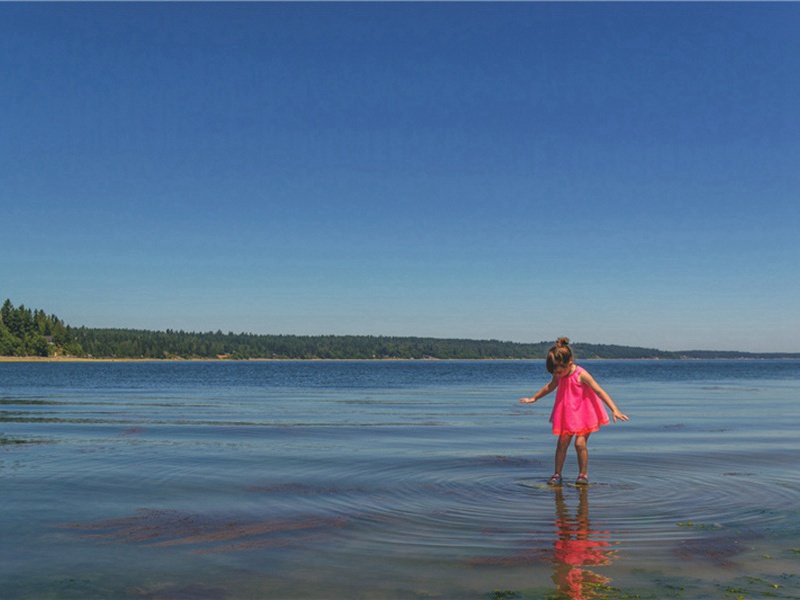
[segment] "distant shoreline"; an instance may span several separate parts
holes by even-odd
[[[284,362],[518,362],[535,361],[544,362],[544,358],[437,358],[433,357],[423,358],[248,358],[242,359],[220,358],[126,358],[102,357],[96,358],[76,357],[0,356],[0,363],[183,363],[200,362],[233,363]],[[576,358],[576,362],[613,361],[627,362],[632,361],[640,362],[645,361],[659,362],[666,361],[771,361],[800,360],[800,356],[778,357],[718,357],[700,358],[687,356],[675,358],[600,358],[596,357]]]
[[[423,360],[478,361],[543,360],[552,345],[552,340],[526,343],[486,339],[482,340],[409,336],[255,334],[216,331],[200,332],[138,330],[134,329],[70,327],[54,315],[47,316],[44,311],[15,306],[6,299],[0,317],[0,362],[52,363],[198,361],[214,362],[255,361],[328,361],[332,360],[391,361]],[[572,342],[574,357],[583,360],[799,360],[800,352],[760,352],[708,350],[667,351],[645,347]]]
[[[422,358],[245,358],[241,359],[200,357],[188,358],[124,358],[103,357],[97,358],[75,357],[40,357],[34,356],[24,357],[0,356],[0,363],[103,363],[116,362],[120,363],[131,362],[139,363],[150,362],[160,363],[203,362],[232,363],[261,362],[427,362],[460,361],[544,361],[544,358],[486,358],[474,359],[462,358],[444,359],[432,357]],[[597,359],[583,359],[587,360],[599,360]]]

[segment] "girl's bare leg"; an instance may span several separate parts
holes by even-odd
[[[586,475],[588,467],[588,454],[587,443],[590,433],[589,434],[576,436],[575,443],[575,448],[577,456],[579,471],[579,475]]]
[[[558,441],[555,456],[555,474],[562,474],[562,470],[564,465],[568,449],[573,436],[570,434],[561,434],[558,439]]]

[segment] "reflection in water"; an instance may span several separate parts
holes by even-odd
[[[609,532],[593,530],[589,518],[588,487],[579,487],[579,504],[574,518],[570,517],[564,497],[562,488],[557,488],[555,492],[556,514],[555,522],[557,537],[554,543],[553,560],[553,579],[560,597],[581,600],[596,597],[612,581],[585,567],[611,564],[616,552],[610,549]]]

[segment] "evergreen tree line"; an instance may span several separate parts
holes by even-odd
[[[0,309],[0,356],[36,356],[45,357],[60,353],[81,356],[83,352],[82,348],[75,343],[71,328],[54,315],[47,315],[43,310],[32,310],[22,305],[15,307],[8,298]]]
[[[449,339],[414,337],[334,335],[307,336],[291,335],[260,335],[243,333],[162,331],[124,329],[72,328],[55,316],[21,306],[16,307],[7,299],[0,310],[0,356],[42,356],[63,355],[79,357],[137,359],[199,358],[204,359],[470,359],[543,359],[553,342],[520,343],[491,340]],[[752,353],[703,351],[670,352],[638,347],[576,343],[573,347],[576,358],[638,359],[717,358],[800,358],[800,354],[756,354]]]
[[[166,331],[155,331],[120,329],[93,329],[81,327],[72,330],[75,340],[86,356],[101,357],[164,359],[173,358],[288,359],[543,359],[554,342],[521,343],[493,340],[447,339],[419,337],[333,335],[308,336],[288,335],[261,335],[242,333]],[[800,354],[782,353],[757,353],[714,351],[690,351],[672,352],[649,348],[614,345],[576,343],[571,346],[577,359],[629,359],[800,358]]]
[[[548,347],[547,343],[523,344],[507,342],[409,337],[331,335],[310,336],[241,334],[217,332],[200,333],[168,330],[163,332],[138,330],[77,328],[73,332],[86,355],[98,357],[139,358],[177,358],[286,359],[488,359],[542,358]]]

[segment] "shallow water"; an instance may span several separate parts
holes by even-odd
[[[548,488],[555,443],[548,422],[552,396],[534,405],[519,405],[518,398],[538,390],[547,380],[542,361],[432,362],[414,362],[0,363],[0,589],[4,598],[669,598],[800,597],[800,471],[798,464],[800,361],[588,361],[583,363],[632,420],[603,428],[589,440],[591,486]],[[569,483],[577,473],[572,452],[564,474]]]

